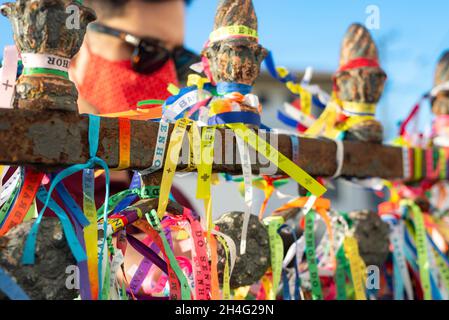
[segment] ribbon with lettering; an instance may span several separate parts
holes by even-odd
[[[0,237],[4,236],[9,230],[18,225],[23,221],[29,210],[34,200],[42,180],[44,176],[44,173],[35,172],[35,171],[27,167],[25,174],[25,179],[21,190],[16,201],[10,212],[4,221],[0,229]]]
[[[19,54],[16,46],[6,46],[4,49],[2,66],[0,70],[0,81],[1,79],[0,88],[0,108],[5,108],[9,109],[13,108],[13,98],[15,91],[15,89],[18,67]]]
[[[257,136],[253,131],[242,124],[227,124],[234,132],[252,147],[292,178],[315,196],[320,197],[327,191],[325,187],[320,184],[307,173],[284,155],[282,154],[264,140]]]
[[[90,160],[85,164],[80,164],[74,165],[62,171],[55,176],[48,190],[48,195],[36,221],[31,230],[26,241],[25,248],[22,260],[23,264],[34,264],[35,260],[35,251],[37,234],[42,217],[49,204],[52,193],[58,184],[67,177],[73,175],[74,173],[99,166],[105,170],[106,185],[105,196],[105,202],[109,197],[109,169],[106,163],[101,159],[96,156],[99,143],[100,123],[101,119],[97,116],[89,115],[89,129],[88,136]],[[98,259],[99,259],[99,266],[103,266],[102,262],[104,254],[104,249],[107,243],[107,232],[103,232],[104,235]],[[103,229],[106,231],[108,227],[107,220],[107,215],[108,209],[105,205],[104,216],[104,220]],[[103,279],[102,272],[103,272],[102,268],[99,268],[99,279]],[[102,282],[100,280],[98,293],[101,293]],[[42,178],[40,176],[39,183]],[[86,242],[86,248],[88,245]],[[90,218],[86,215],[88,219]]]
[[[204,237],[203,230],[199,221],[193,217],[191,210],[184,208],[183,213],[184,217],[189,221],[191,227],[192,233],[192,240],[195,254],[193,258],[195,268],[195,272],[194,276],[195,282],[196,298],[200,300],[210,300],[211,282],[211,273],[207,251],[206,242]]]
[[[270,248],[272,276],[272,281],[271,290],[267,293],[271,301],[276,299],[277,290],[281,280],[282,267],[283,257],[283,252],[284,252],[282,239],[278,233],[278,231],[284,223],[284,219],[281,217],[276,217],[275,216],[264,219],[264,223],[268,228],[269,242]]]
[[[158,209],[157,212],[160,220],[164,215],[168,204],[169,196],[172,185],[173,179],[176,172],[177,165],[183,141],[184,136],[187,129],[188,124],[192,121],[188,119],[179,119],[176,123],[173,131],[170,138],[170,141],[165,162],[163,175],[161,184]]]
[[[315,213],[312,209],[305,217],[305,227],[306,249],[306,259],[307,259],[310,278],[312,289],[312,296],[314,300],[323,300],[323,296],[321,284],[319,276],[317,261],[316,257],[315,240],[315,227],[314,229],[315,221]]]
[[[181,286],[181,296],[182,300],[190,300],[191,296],[190,289],[186,278],[179,266],[179,265],[169,245],[166,237],[162,230],[157,212],[153,209],[151,212],[146,214],[147,221],[159,234],[162,240],[163,245],[167,256],[170,262],[170,264],[177,276]]]

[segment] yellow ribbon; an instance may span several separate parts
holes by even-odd
[[[336,123],[339,107],[337,101],[333,98],[328,104],[323,112],[320,116],[314,123],[305,133],[307,136],[316,137],[322,136],[331,137],[337,137],[341,132],[334,127],[335,122]]]
[[[212,216],[211,186],[212,172],[212,168],[214,156],[214,147],[216,127],[214,126],[204,128],[201,143],[201,160],[198,166],[197,198],[204,200],[205,209],[206,213],[207,229],[207,237],[210,238],[210,233],[213,227]]]
[[[234,300],[245,300],[250,290],[251,286],[244,286],[246,287],[241,287],[235,290],[234,293]]]
[[[233,26],[225,26],[218,29],[214,31],[210,34],[210,39],[209,37],[210,42],[214,42],[226,39],[226,38],[239,36],[244,37],[248,37],[258,39],[258,35],[257,31],[246,26],[242,25],[235,25]]]
[[[336,129],[341,132],[345,132],[358,125],[367,121],[373,120],[376,118],[373,116],[352,116],[347,119],[347,120],[340,124],[336,124]],[[331,138],[336,139],[336,135],[335,137],[329,137]]]
[[[310,115],[311,115],[312,107],[312,95],[309,91],[305,89],[299,84],[292,82],[287,82],[286,86],[293,94],[301,96],[300,97],[301,105],[301,109],[305,114]]]
[[[179,158],[180,153],[182,146],[184,136],[188,125],[192,123],[192,120],[186,119],[179,119],[176,123],[173,131],[170,138],[170,141],[165,162],[160,192],[158,209],[157,212],[159,219],[162,219],[165,213],[168,204],[169,196],[171,189]]]
[[[90,224],[83,229],[87,258],[88,272],[92,299],[97,300],[99,292],[98,265],[98,249],[97,244],[98,240],[97,211],[95,205],[94,194],[91,193],[94,189],[94,170],[88,169],[90,170],[85,170],[83,178],[83,186],[84,190],[83,197],[83,210],[86,217]]]
[[[375,113],[376,104],[342,101],[338,99],[334,93],[331,100],[321,115],[313,125],[306,131],[306,135],[313,136],[313,137],[324,136],[333,139],[337,139],[341,133],[348,131],[355,126],[367,121],[373,120],[376,118],[372,115],[351,115],[348,119],[341,123],[337,123],[338,115],[343,111],[362,113]]]
[[[224,249],[225,253],[225,263],[223,277],[223,299],[226,300],[230,300],[231,296],[230,289],[230,280],[229,259],[229,249],[226,243],[226,241],[219,236],[217,236],[217,240],[220,242]]]
[[[210,83],[209,79],[199,76],[201,75],[195,74],[190,74],[189,76],[188,74],[187,86],[190,87],[195,86],[201,91],[204,87],[205,84]]]
[[[174,96],[178,95],[180,91],[180,90],[177,86],[172,83],[170,83],[167,87],[167,91]]]
[[[189,146],[190,150],[189,152],[188,167],[187,171],[193,171],[197,168],[198,164],[201,162],[201,137],[200,130],[196,122],[192,122],[190,128],[188,132]]]
[[[356,300],[366,300],[365,280],[365,274],[364,263],[359,254],[359,251],[357,241],[354,237],[346,237],[344,241],[344,250],[349,262],[354,287],[355,295]]]
[[[277,150],[268,143],[253,132],[253,131],[242,124],[227,124],[233,131],[253,148],[274,164],[307,190],[317,197],[321,197],[327,190],[324,186],[319,183],[306,172]]]
[[[376,112],[376,104],[369,103],[355,102],[346,101],[342,101],[341,105],[343,110],[351,113],[366,114],[374,115]]]

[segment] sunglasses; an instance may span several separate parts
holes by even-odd
[[[149,74],[158,70],[164,66],[169,59],[173,59],[178,75],[178,79],[184,80],[188,73],[191,65],[200,61],[200,57],[191,51],[179,45],[172,50],[167,49],[163,41],[158,39],[149,37],[141,38],[123,31],[97,23],[91,23],[88,30],[113,36],[122,40],[133,48],[133,51],[130,59],[133,70],[142,74]]]

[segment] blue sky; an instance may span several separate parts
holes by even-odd
[[[367,17],[366,8],[370,5],[376,5],[380,10],[380,29],[371,31],[379,46],[382,64],[389,76],[387,90],[378,108],[378,117],[382,120],[387,132],[387,137],[391,139],[396,134],[397,122],[404,118],[420,95],[432,86],[435,64],[442,52],[449,48],[449,25],[447,17],[449,10],[449,0],[412,1],[408,0],[285,0],[272,1],[265,0],[253,0],[259,20],[259,31],[261,43],[272,51],[278,64],[287,66],[293,69],[302,69],[311,65],[315,70],[332,72],[337,69],[341,40],[349,25],[354,22],[365,23]],[[213,25],[213,17],[216,1],[206,0],[196,0],[188,10],[187,35],[187,44],[194,49],[199,50]]]
[[[387,91],[379,107],[378,115],[386,127],[389,139],[394,135],[396,123],[405,116],[419,96],[431,87],[435,64],[442,51],[449,47],[449,23],[447,17],[449,10],[449,0],[412,1],[408,0],[315,0],[311,1],[301,0],[253,0],[259,19],[259,31],[261,42],[264,46],[273,51],[277,63],[298,70],[312,65],[316,70],[333,72],[337,68],[341,40],[348,26],[353,22],[364,23],[367,18],[366,9],[368,5],[377,5],[380,10],[380,30],[373,30],[373,36],[380,46],[381,62],[389,77]],[[199,51],[212,28],[215,9],[218,0],[195,0],[187,11],[187,33],[186,42],[188,47]],[[11,30],[6,18],[0,16],[0,47],[12,43]]]

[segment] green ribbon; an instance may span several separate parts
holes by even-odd
[[[346,285],[346,280],[345,271],[348,267],[348,262],[346,257],[345,254],[343,246],[338,250],[336,258],[337,258],[337,266],[335,279],[337,292],[337,300],[347,300]]]
[[[0,211],[0,224],[3,223],[4,220],[6,216],[14,202],[18,193],[19,193],[21,184],[19,182],[18,184],[13,191],[11,195],[7,200],[3,206]]]
[[[110,292],[110,285],[111,279],[110,274],[111,272],[110,267],[110,263],[109,259],[108,259],[105,272],[105,276],[101,298],[103,300],[109,300]]]
[[[430,279],[430,274],[428,256],[428,249],[427,244],[426,231],[424,222],[424,218],[421,209],[416,204],[407,201],[406,204],[411,208],[412,212],[413,220],[415,228],[415,239],[418,256],[418,261],[421,284],[424,292],[424,300],[432,300],[432,295]]]
[[[149,99],[151,100],[144,100],[137,103],[138,108],[139,107],[151,105],[162,105],[166,102],[163,100]]]
[[[126,286],[124,281],[122,282],[121,291],[121,299],[125,301],[129,300],[126,290]]]
[[[282,239],[278,232],[278,231],[284,223],[284,219],[282,217],[278,217],[272,216],[264,219],[264,223],[268,229],[270,252],[271,259],[272,277],[272,288],[271,292],[267,292],[270,300],[276,300],[276,296],[281,278],[282,271],[283,253],[284,251]]]
[[[23,72],[21,73],[24,75],[54,75],[66,78],[66,79],[70,79],[69,78],[68,72],[64,71],[46,68],[24,68]]]
[[[160,186],[144,186],[146,187],[125,190],[114,195],[109,198],[107,203],[108,205],[108,216],[116,208],[119,203],[127,197],[131,195],[137,195],[141,199],[157,199],[159,196]],[[104,203],[97,211],[98,219],[99,220],[103,218]]]
[[[305,227],[306,249],[306,258],[307,258],[310,280],[312,287],[312,294],[313,300],[323,300],[323,296],[321,284],[319,276],[318,267],[316,256],[314,224],[315,222],[315,213],[312,209],[306,216]]]

